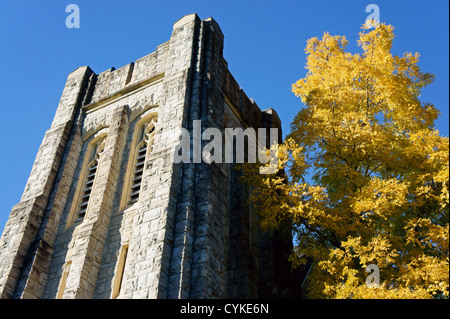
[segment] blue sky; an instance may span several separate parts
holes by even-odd
[[[379,6],[381,21],[395,26],[394,54],[400,55],[405,51],[421,53],[421,70],[435,74],[437,80],[422,92],[422,100],[433,104],[443,113],[435,125],[442,135],[448,136],[449,93],[449,4],[447,0],[420,1],[337,0],[255,1],[188,1],[164,1],[48,0],[44,1],[2,0],[0,4],[0,90],[2,101],[3,122],[0,128],[0,145],[2,152],[0,159],[0,230],[2,231],[13,205],[19,202],[37,152],[45,132],[50,126],[68,74],[80,66],[89,65],[97,74],[113,66],[118,68],[154,51],[157,45],[169,40],[173,23],[183,16],[195,12],[203,19],[213,17],[219,24],[225,36],[224,56],[234,77],[249,96],[255,100],[261,109],[275,108],[283,123],[283,133],[287,134],[291,121],[302,105],[290,90],[292,83],[305,75],[305,44],[313,36],[322,37],[324,30],[337,35],[345,35],[350,43],[347,50],[354,52],[358,50],[356,42],[360,28],[369,14],[365,12],[366,5],[373,3]],[[72,2],[80,7],[80,29],[67,29],[65,23],[67,14],[64,9]]]

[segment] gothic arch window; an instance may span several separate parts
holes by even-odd
[[[112,292],[112,299],[116,299],[120,294],[123,282],[125,272],[126,264],[127,257],[129,244],[126,244],[121,247],[119,254],[114,280]]]
[[[153,148],[154,139],[156,132],[156,127],[157,118],[155,115],[142,119],[136,125],[134,142],[131,148],[131,154],[127,171],[128,173],[126,178],[128,181],[125,185],[125,190],[122,201],[123,205],[121,206],[128,206],[138,202],[140,193],[143,175],[145,168],[148,155],[152,152]]]
[[[84,163],[81,169],[79,181],[75,193],[75,195],[69,215],[68,221],[66,224],[66,229],[75,223],[83,221],[86,215],[89,205],[98,170],[102,159],[102,155],[104,151],[106,140],[106,134],[101,134],[89,143],[86,150]]]
[[[138,201],[140,192],[142,179],[142,175],[144,170],[145,162],[148,154],[152,151],[155,133],[155,126],[156,122],[154,117],[152,119],[146,122],[140,127],[139,138],[139,142],[137,146],[137,155],[135,160],[135,164],[131,186],[128,204],[132,204]]]
[[[100,160],[104,150],[105,144],[105,138],[101,139],[95,146],[88,164],[87,172],[80,202],[75,222],[82,221],[85,217],[95,179],[97,175],[98,168]]]

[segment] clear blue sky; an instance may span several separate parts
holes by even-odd
[[[449,4],[447,0],[418,1],[341,0],[249,1],[214,1],[164,1],[48,0],[42,1],[0,0],[0,90],[3,123],[0,127],[0,145],[2,152],[0,158],[0,230],[2,231],[13,205],[19,202],[45,131],[49,128],[68,74],[80,66],[89,65],[97,74],[113,66],[118,68],[154,51],[157,45],[169,40],[173,23],[184,15],[195,12],[203,19],[213,17],[219,24],[225,36],[224,56],[232,73],[249,97],[253,98],[262,109],[274,107],[283,121],[283,133],[288,133],[291,121],[302,105],[290,90],[291,84],[305,75],[305,55],[303,50],[309,37],[321,37],[324,31],[345,36],[350,40],[349,50],[355,53],[357,35],[367,16],[366,5],[373,3],[379,5],[381,21],[396,26],[393,52],[399,55],[406,51],[421,53],[421,69],[435,74],[437,81],[423,91],[422,99],[433,104],[443,113],[436,125],[442,135],[448,136],[449,90]],[[65,23],[67,15],[64,8],[71,3],[78,4],[81,14],[80,29],[67,29]]]

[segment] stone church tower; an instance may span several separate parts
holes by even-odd
[[[193,120],[201,120],[202,127],[229,128],[281,128],[280,120],[272,109],[262,111],[240,88],[229,71],[223,56],[223,34],[214,19],[201,20],[193,13],[174,23],[170,40],[158,46],[155,52],[118,69],[111,68],[97,75],[87,66],[78,68],[69,75],[51,127],[46,131],[20,202],[13,207],[0,242],[0,298],[239,298],[280,297],[293,292],[289,287],[289,267],[285,262],[290,242],[276,235],[262,234],[258,227],[258,221],[247,205],[248,190],[238,182],[239,173],[234,164],[174,163],[174,150],[180,139],[179,128],[193,129]]]

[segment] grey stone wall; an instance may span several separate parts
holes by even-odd
[[[272,109],[262,112],[253,100],[248,98],[230,73],[223,57],[224,36],[214,19],[201,20],[194,13],[175,22],[170,40],[158,46],[155,52],[116,70],[112,68],[97,75],[87,67],[79,68],[69,75],[52,125],[44,137],[20,203],[14,206],[0,241],[0,297],[5,298],[112,298],[120,282],[119,298],[252,298],[279,295],[274,270],[265,268],[277,266],[275,250],[289,246],[289,238],[274,246],[273,235],[260,233],[256,216],[247,205],[248,191],[239,181],[239,173],[234,164],[216,163],[174,163],[174,150],[180,141],[179,130],[182,126],[193,133],[193,120],[202,120],[202,128],[215,127],[223,131],[225,127],[276,127],[281,130],[280,120]],[[156,133],[152,151],[146,159],[138,202],[131,205],[123,205],[129,178],[137,123],[149,115],[157,115]],[[90,146],[100,136],[106,135],[106,145],[98,169],[85,218],[82,222],[72,223]],[[128,247],[122,277],[119,260],[124,247]]]

